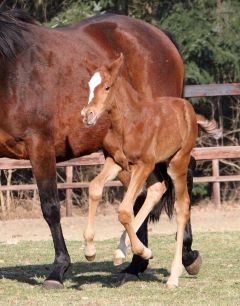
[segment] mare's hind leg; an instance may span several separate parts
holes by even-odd
[[[168,172],[173,181],[175,189],[176,199],[175,205],[177,225],[177,238],[175,255],[172,263],[171,272],[170,276],[167,282],[167,288],[173,288],[178,286],[178,279],[182,272],[182,255],[183,245],[184,231],[186,226],[190,219],[190,200],[187,187],[187,168],[189,160],[188,154],[182,154],[180,150],[172,159],[169,164]]]
[[[41,204],[41,207],[44,218],[48,224],[52,235],[55,251],[55,258],[52,271],[44,282],[43,286],[46,288],[59,288],[63,287],[63,278],[64,274],[70,265],[70,258],[67,250],[62,232],[60,221],[60,205],[58,197],[56,179],[56,171],[55,152],[52,141],[49,137],[41,135],[35,135],[34,137],[30,138],[26,141],[29,155],[35,177],[37,182]]]
[[[144,259],[140,256],[135,254],[133,254],[132,260],[130,264],[124,269],[120,272],[124,274],[123,275],[122,282],[126,281],[129,279],[133,280],[132,276],[136,276],[137,278],[139,273],[143,273],[147,268],[149,261],[149,260]],[[148,222],[149,216],[147,216],[143,223],[137,232],[137,236],[141,242],[142,243],[147,247],[148,247]],[[136,199],[134,206],[134,215],[135,217],[142,206],[146,198],[146,195],[142,194]]]
[[[101,198],[104,185],[107,181],[113,180],[122,169],[119,165],[115,163],[113,159],[109,157],[107,157],[106,161],[102,170],[99,175],[96,176],[91,182],[89,188],[89,209],[87,223],[85,231],[84,230],[85,248],[84,252],[87,260],[91,261],[95,259],[96,251],[93,240],[95,235],[94,226],[94,220],[96,213],[97,207]]]
[[[185,228],[183,244],[183,247],[182,262],[186,270],[190,275],[194,275],[198,274],[201,267],[202,261],[201,255],[200,255],[199,251],[195,250],[192,250],[192,243],[193,239],[191,226],[191,222],[190,219]],[[196,162],[194,158],[192,156],[188,167],[187,185],[188,187],[188,192],[191,200],[192,195],[193,183],[193,172],[196,166]]]

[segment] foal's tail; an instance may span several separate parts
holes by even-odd
[[[218,128],[218,126],[217,122],[213,119],[209,120],[204,117],[204,116],[197,114],[196,115],[197,119],[197,123],[209,134],[216,139],[219,139],[222,135],[222,129]]]

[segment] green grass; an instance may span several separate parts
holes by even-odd
[[[180,287],[175,290],[167,290],[164,284],[171,264],[174,251],[174,236],[151,236],[150,243],[154,253],[154,258],[151,262],[148,271],[141,275],[141,281],[124,283],[121,287],[118,274],[120,270],[112,265],[112,255],[116,245],[116,239],[97,243],[97,257],[95,263],[89,263],[84,259],[82,243],[71,241],[67,243],[73,264],[65,279],[65,289],[46,291],[41,288],[44,277],[48,275],[53,257],[53,248],[51,242],[26,242],[15,245],[0,245],[0,295],[0,305],[105,305],[172,305],[240,305],[240,232],[230,232],[226,233],[216,233],[194,234],[194,248],[200,250],[203,258],[203,265],[198,277],[189,277],[185,271],[180,279]],[[130,253],[128,259],[130,260]]]

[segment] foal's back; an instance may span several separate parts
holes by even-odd
[[[149,103],[147,109],[145,106],[141,111],[144,115],[144,133],[136,130],[135,133],[141,133],[141,138],[146,145],[142,147],[148,148],[146,151],[147,155],[152,153],[153,151],[157,162],[166,160],[179,150],[181,149],[187,153],[191,151],[195,143],[197,135],[197,121],[195,112],[191,104],[187,100],[174,97],[160,97]],[[133,133],[134,139],[138,139],[138,137]]]

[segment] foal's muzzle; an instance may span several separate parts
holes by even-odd
[[[97,118],[97,116],[95,112],[93,112],[95,111],[90,109],[84,108],[83,109],[81,112],[81,116],[83,117],[83,122],[86,127],[92,126],[96,124]]]

